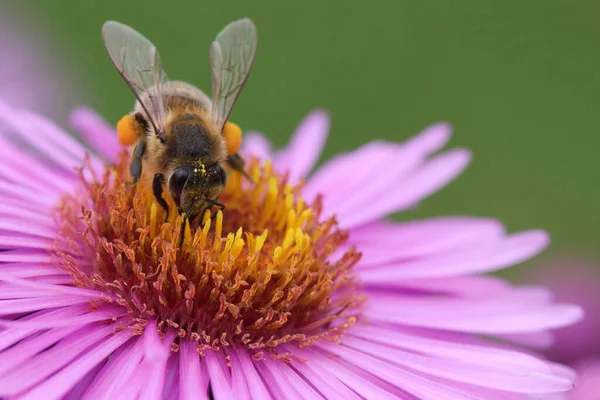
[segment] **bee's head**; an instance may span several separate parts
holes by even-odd
[[[220,164],[217,163],[209,165],[200,164],[196,167],[190,166],[184,166],[176,168],[170,177],[168,184],[170,192],[178,207],[179,212],[189,213],[189,218],[193,219],[210,206],[209,200],[215,200],[219,197],[225,186],[226,180],[226,174]]]

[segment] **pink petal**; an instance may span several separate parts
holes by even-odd
[[[265,357],[260,362],[255,365],[265,383],[273,394],[273,397],[277,399],[286,399],[297,400],[311,397],[303,397],[296,389],[296,388],[290,385],[290,381],[286,378],[286,374],[278,368],[275,367],[274,362],[267,357]],[[319,398],[319,396],[314,396],[311,398]]]
[[[331,159],[318,169],[308,181],[303,191],[303,196],[311,202],[318,194],[326,194],[323,199],[326,205],[335,205],[341,201],[348,199],[349,194],[368,182],[372,175],[382,168],[386,161],[395,158],[396,154],[402,152],[403,148],[399,145],[376,141],[368,143],[352,153],[343,153]],[[352,179],[347,178],[351,172]],[[358,164],[361,168],[355,168]]]
[[[180,400],[179,389],[179,358],[173,353],[168,359],[166,369],[164,384],[162,388],[162,392],[161,399],[168,400]]]
[[[106,359],[111,353],[130,339],[130,334],[127,330],[123,330],[109,337],[105,340],[101,340],[95,347],[87,351],[75,360],[71,362],[63,369],[42,383],[23,395],[22,399],[59,398],[66,393],[90,370],[99,363]]]
[[[7,320],[0,320],[0,326],[18,329],[29,328],[43,329],[57,327],[82,326],[92,322],[107,320],[115,320],[125,315],[125,310],[122,308],[112,307],[108,307],[98,310],[96,310],[92,313],[88,312],[90,308],[86,305],[80,309],[83,314],[71,317],[65,317],[60,319],[28,320],[21,319],[9,321]]]
[[[258,377],[258,375],[254,369],[250,370],[249,371],[240,364],[235,350],[230,349],[227,353],[230,361],[231,383],[231,387],[236,399],[241,400],[249,400],[253,398],[259,398],[256,393],[251,394],[249,390],[246,378],[248,374],[254,373],[254,376]],[[270,398],[267,391],[267,398]],[[255,384],[252,386],[261,386]],[[266,391],[263,388],[263,393]]]
[[[568,366],[549,361],[548,363],[550,366],[553,373],[559,376],[563,377],[572,381],[573,382],[577,378],[577,374],[576,370]]]
[[[486,246],[482,245],[472,249],[463,249],[437,256],[428,257],[427,259],[402,262],[397,265],[392,265],[385,267],[365,269],[361,270],[361,279],[366,283],[386,281],[446,277],[491,271],[520,263],[540,252],[550,242],[547,233],[540,231],[528,231],[508,236],[505,240],[495,243],[493,242]]]
[[[96,377],[83,397],[86,400],[108,400],[116,398],[117,394],[122,393],[124,389],[128,384],[128,380],[139,366],[143,356],[143,349],[142,340],[135,338],[118,348],[115,353],[108,361],[102,370]]]
[[[23,322],[30,321],[50,321],[66,317],[68,318],[80,314],[82,309],[81,306],[72,306],[68,307],[65,307],[54,310],[45,310],[28,315],[19,320]],[[0,332],[0,351],[4,350],[16,343],[20,340],[34,333],[40,329],[37,328],[25,328],[21,329],[8,329]]]
[[[355,204],[351,207],[341,207],[343,203],[335,206],[329,211],[337,214],[342,226],[352,228],[371,222],[395,212],[405,210],[413,206],[432,193],[437,191],[454,179],[463,171],[470,162],[471,156],[467,150],[458,149],[445,152],[432,158],[428,161],[418,170],[405,179],[389,183],[386,187],[377,192],[371,192],[369,197],[361,204]]]
[[[242,153],[247,157],[254,157],[258,158],[262,160],[268,160],[272,158],[272,151],[270,142],[262,134],[255,132],[251,132],[244,135],[242,146]]]
[[[39,148],[43,149],[43,154],[55,163],[65,169],[70,169],[72,166],[81,164],[82,159],[75,156],[69,151],[66,150],[62,147],[60,138],[45,134],[47,133],[58,133],[44,128],[39,122],[41,118],[28,118],[31,117],[22,111],[11,108],[5,104],[0,102],[0,121],[11,130],[15,131],[18,135],[20,139],[26,140],[34,148]]]
[[[11,233],[24,234],[47,239],[55,239],[57,234],[56,229],[48,228],[43,227],[30,224],[24,224],[17,219],[9,218],[5,218],[0,221],[0,231],[3,231],[2,234],[6,234],[9,232]]]
[[[405,147],[406,146],[412,147],[414,152],[422,152],[426,154],[432,153],[440,149],[447,144],[452,134],[452,127],[447,122],[439,122],[428,126],[415,136],[411,137],[404,142]]]
[[[322,393],[318,391],[319,387],[316,386],[314,381],[309,385],[306,380],[301,377],[290,365],[279,360],[275,360],[265,357],[262,364],[277,380],[277,381],[282,383],[287,382],[289,398],[294,398],[297,393],[299,399],[306,399],[325,398]],[[297,392],[292,394],[292,391]]]
[[[8,349],[0,353],[0,375],[4,375],[21,364],[26,362],[40,352],[46,349],[76,331],[80,327],[70,327],[66,328],[61,328],[53,329],[27,337]]]
[[[152,400],[157,400],[161,399],[163,386],[166,378],[166,367],[168,360],[167,358],[159,360],[161,361],[157,364],[143,363],[143,368],[146,372],[145,374],[148,380],[146,384],[142,388],[140,395],[140,398]]]
[[[80,400],[87,391],[89,387],[92,382],[103,368],[105,364],[101,362],[87,372],[85,376],[78,381],[69,391],[63,398],[62,400]]]
[[[237,379],[237,376],[241,375],[245,380],[248,392],[256,399],[268,399],[272,398],[269,389],[258,373],[255,367],[255,362],[249,356],[246,349],[241,347],[236,347],[229,354],[231,358],[232,367],[231,368],[233,380]],[[234,390],[237,396],[238,391]]]
[[[326,205],[334,206],[340,202],[345,200],[365,187],[370,187],[373,177],[381,176],[380,171],[386,171],[383,177],[389,176],[397,178],[412,170],[425,159],[428,154],[439,149],[446,143],[450,136],[450,128],[442,123],[426,129],[419,135],[401,144],[378,142],[372,142],[353,152],[339,155],[330,160],[321,167],[308,182],[302,194],[310,201],[319,193],[328,194],[325,198]],[[348,179],[350,173],[353,179]],[[392,167],[392,174],[388,169]]]
[[[21,263],[8,263],[4,264],[0,264],[0,271],[3,277],[27,278],[32,277],[36,277],[60,275],[68,276],[67,272],[57,268],[53,265],[44,265]]]
[[[395,386],[404,390],[424,400],[437,400],[441,399],[454,400],[474,399],[477,398],[464,391],[459,390],[453,385],[445,385],[422,375],[398,367],[365,354],[340,345],[323,344],[317,343],[316,346],[330,351],[334,354],[338,355],[347,361],[373,374]]]
[[[322,352],[310,349],[305,352],[310,355],[311,363],[315,363],[335,376],[348,387],[364,398],[369,399],[385,399],[394,400],[400,398],[392,394],[392,390],[385,390],[386,383],[381,381],[366,372],[362,372],[357,371],[358,367],[352,368],[351,366],[343,364],[340,360],[330,357],[325,357],[320,354]],[[404,398],[414,398],[407,394]]]
[[[43,283],[53,285],[63,285],[72,286],[72,279],[69,275],[59,274],[57,275],[40,276],[24,279],[30,282],[39,283]],[[6,287],[11,286],[5,282],[4,283],[0,283],[0,287]],[[13,277],[8,276],[9,279]],[[4,272],[1,269],[0,272]],[[5,279],[0,279],[1,280]]]
[[[18,313],[27,313],[43,309],[67,306],[89,302],[89,298],[79,296],[67,295],[61,296],[43,298],[23,299],[7,300],[0,301],[0,315],[8,315]]]
[[[68,133],[59,126],[53,121],[39,114],[25,110],[21,112],[21,117],[29,121],[36,127],[39,135],[45,137],[59,148],[70,155],[75,160],[82,161],[87,150]]]
[[[351,399],[360,399],[360,397],[346,386],[334,375],[329,371],[318,364],[312,361],[309,354],[299,353],[300,357],[307,358],[308,362],[296,362],[291,365],[306,381],[311,383],[326,399],[338,399],[342,400]],[[288,346],[285,351],[296,354],[299,352],[297,347]]]
[[[19,184],[23,182],[29,183],[28,187],[35,188],[39,190],[49,191],[55,194],[70,190],[72,186],[72,180],[75,176],[74,171],[70,170],[63,170],[59,171],[43,162],[39,159],[25,153],[20,149],[4,139],[0,139],[0,146],[4,150],[2,159],[0,162],[2,166],[2,172],[7,180]]]
[[[170,330],[166,332],[164,338],[161,339],[158,335],[157,327],[155,321],[149,321],[145,328],[143,337],[144,351],[144,355],[143,368],[147,368],[147,374],[148,382],[142,389],[141,398],[146,399],[160,399],[166,376],[166,369],[168,361],[170,355],[171,345],[175,336],[174,332]]]
[[[12,248],[16,247],[32,249],[38,249],[47,250],[49,245],[49,241],[44,239],[27,237],[21,237],[13,235],[12,236],[4,234],[6,235],[0,235],[0,247],[5,248]]]
[[[56,195],[58,191],[56,187],[49,187],[55,180],[41,180],[25,172],[22,166],[17,166],[10,162],[12,157],[16,157],[16,154],[11,154],[10,149],[3,148],[2,158],[4,158],[0,163],[0,176],[4,182],[6,181],[21,185],[44,193],[48,195]],[[35,168],[31,165],[26,168],[35,170]],[[4,142],[0,140],[0,146],[5,146]]]
[[[180,395],[182,400],[208,399],[208,392],[209,378],[205,361],[200,359],[197,349],[199,343],[188,340],[182,340],[180,347],[180,357],[179,355],[180,365],[179,385]]]
[[[147,364],[142,363],[137,367],[127,381],[117,393],[114,399],[119,400],[142,399],[141,393],[147,385],[148,381],[148,376],[151,366]]]
[[[376,312],[385,311],[394,312],[398,309],[398,314],[409,316],[426,314],[430,316],[440,316],[454,313],[464,316],[510,312],[518,310],[538,308],[547,306],[551,299],[551,293],[547,288],[533,287],[519,287],[507,292],[474,301],[468,298],[464,298],[439,295],[420,296],[395,290],[383,291],[369,291],[369,299],[372,304],[369,308],[377,308]]]
[[[4,181],[0,187],[0,193],[2,193],[3,197],[7,195],[10,198],[15,198],[41,206],[45,210],[55,205],[58,199],[57,195],[52,195],[43,193],[14,184],[13,184]]]
[[[422,293],[437,294],[448,294],[472,299],[485,298],[506,294],[512,290],[512,286],[506,281],[500,278],[489,276],[463,276],[461,277],[440,278],[432,279],[419,279],[394,282],[372,282],[368,284],[368,290],[391,289],[414,291]]]
[[[13,395],[33,387],[39,382],[44,382],[34,388],[36,394],[38,388],[52,381],[66,379],[72,372],[72,366],[76,364],[81,354],[86,354],[86,351],[97,344],[101,345],[100,349],[107,348],[103,344],[110,340],[109,345],[120,343],[122,339],[129,340],[129,332],[121,331],[122,335],[114,336],[110,339],[117,337],[116,341],[105,338],[113,333],[114,329],[112,325],[96,325],[78,331],[62,340],[53,347],[39,354],[25,364],[21,364],[0,378],[0,394],[4,396]],[[63,395],[71,388],[72,384],[67,387],[60,386]],[[50,379],[45,379],[61,369],[63,370],[56,374]],[[49,390],[48,386],[44,386],[44,390]],[[90,354],[97,354],[92,349]],[[35,374],[28,372],[36,370]],[[90,368],[97,364],[97,360]],[[58,385],[53,391],[59,389]]]
[[[142,336],[144,348],[144,358],[147,360],[162,360],[169,356],[165,349],[165,342],[159,336],[156,321],[150,320],[145,327],[143,336]],[[170,350],[170,343],[169,348]]]
[[[70,116],[70,122],[72,127],[76,130],[92,149],[96,151],[100,156],[109,161],[114,162],[119,153],[122,148],[118,141],[115,128],[107,123],[105,120],[92,110],[84,107],[79,107],[72,112]]]
[[[381,150],[372,156],[379,158],[378,162],[368,160],[370,167],[363,167],[360,174],[354,172],[342,182],[338,183],[335,193],[341,193],[343,189],[346,195],[342,198],[327,195],[324,200],[326,214],[334,214],[345,215],[359,209],[370,207],[372,202],[382,196],[394,187],[410,177],[424,160],[421,154],[410,153],[406,147],[398,146],[393,153],[388,151],[382,154]],[[386,168],[383,174],[381,168]]]
[[[522,393],[552,393],[566,391],[572,389],[572,384],[570,380],[553,374],[548,367],[537,371],[526,371],[518,367],[507,370],[499,370],[495,367],[489,365],[485,368],[460,360],[453,360],[436,357],[428,357],[404,351],[398,350],[363,340],[359,339],[347,338],[343,343],[344,345],[366,354],[385,360],[402,368],[406,367],[418,372],[474,385]]]
[[[95,290],[55,285],[46,283],[9,277],[4,277],[0,276],[0,280],[11,284],[18,287],[35,289],[41,293],[49,293],[61,295],[67,294],[83,296],[94,299],[98,299],[104,296],[102,293]]]
[[[50,296],[60,296],[60,294],[46,293],[41,292],[37,290],[33,289],[24,290],[23,288],[13,286],[7,287],[3,284],[0,288],[0,300],[13,299],[40,298],[38,297],[44,298]],[[6,326],[4,323],[3,325],[0,319],[0,325]]]
[[[504,340],[520,345],[538,349],[546,349],[553,344],[555,338],[553,332],[543,331],[538,332],[518,333],[512,333],[497,335],[496,336]],[[584,313],[585,316],[585,310]]]
[[[514,295],[488,299],[480,299],[477,303],[470,300],[441,297],[420,298],[404,296],[387,296],[371,294],[366,313],[371,321],[377,321],[429,328],[478,333],[483,334],[494,334],[536,332],[541,330],[550,329],[570,324],[582,318],[581,308],[574,306],[539,302],[532,297],[532,293],[525,291],[515,291]]]
[[[31,203],[25,202],[21,199],[19,194],[15,195],[8,193],[0,193],[0,204],[4,204],[19,207],[25,210],[31,211],[38,212],[42,209],[44,210],[49,209],[49,206],[43,205],[40,208],[40,205],[36,203]],[[10,193],[11,189],[8,190]]]
[[[461,391],[468,394],[476,399],[487,400],[491,399],[496,400],[565,400],[564,395],[566,393],[538,394],[527,394],[511,392],[473,385],[447,379],[436,377],[436,380],[443,384],[452,386]]]
[[[235,399],[231,384],[231,376],[225,361],[225,357],[221,351],[212,351],[209,348],[205,354],[205,359],[209,376],[210,376],[210,386],[215,400]]]
[[[330,125],[330,119],[328,114],[323,110],[317,110],[310,113],[300,124],[296,129],[287,147],[275,157],[274,165],[276,170],[281,171],[289,171],[289,179],[292,184],[305,177],[311,171],[318,159],[325,145]]]
[[[30,224],[48,228],[52,229],[56,227],[56,224],[51,220],[52,215],[41,215],[32,211],[18,208],[8,204],[3,204],[0,209],[0,215],[2,218],[19,219],[25,224]]]
[[[518,370],[533,373],[537,372],[547,374],[552,372],[548,363],[525,353],[509,349],[496,347],[491,343],[473,340],[463,335],[459,336],[455,334],[435,332],[426,334],[422,331],[408,333],[399,329],[392,329],[370,325],[371,326],[357,326],[351,331],[350,335],[374,342],[380,343],[390,348],[401,348],[406,349],[416,354],[423,354],[438,358],[448,359],[465,362],[473,366],[481,366],[487,368],[494,368],[511,372]]]
[[[364,228],[360,227],[351,231],[350,236],[350,244],[356,244],[362,253],[361,264],[375,264],[388,262],[392,260],[411,259],[419,258],[476,246],[484,242],[495,242],[503,238],[505,232],[502,224],[495,220],[467,217],[440,217],[424,220],[405,222],[382,222],[370,225]]]
[[[37,252],[26,250],[27,251],[13,250],[6,251],[0,252],[0,262],[19,262],[32,263],[49,264],[51,260],[50,259],[51,256],[49,252],[46,251],[42,252]]]

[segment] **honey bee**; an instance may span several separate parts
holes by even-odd
[[[244,162],[237,152],[241,138],[241,130],[227,120],[248,77],[255,57],[257,45],[257,35],[254,23],[248,18],[229,23],[217,36],[210,48],[210,60],[212,72],[212,100],[199,89],[188,83],[168,80],[156,47],[142,35],[130,27],[114,21],[108,21],[103,25],[102,36],[108,53],[114,65],[136,97],[134,111],[122,118],[117,125],[119,138],[123,144],[135,144],[130,163],[130,173],[135,184],[141,177],[143,172],[151,177],[154,197],[168,215],[168,204],[163,197],[163,186],[167,186],[180,214],[184,214],[184,221],[191,221],[215,205],[223,210],[226,206],[218,201],[226,183],[227,176],[223,167],[227,166],[244,174]]]

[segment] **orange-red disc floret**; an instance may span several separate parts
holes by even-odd
[[[186,228],[184,241],[180,240],[181,217],[172,212],[166,224],[164,211],[154,201],[148,182],[142,181],[136,186],[131,185],[127,172],[128,156],[123,155],[117,165],[107,168],[103,176],[81,181],[86,192],[64,197],[58,209],[61,233],[53,248],[55,263],[70,272],[76,285],[106,292],[130,313],[129,326],[139,333],[150,318],[158,320],[160,332],[175,328],[179,338],[188,337],[198,342],[199,351],[235,344],[245,346],[259,357],[266,351],[273,354],[279,344],[293,342],[302,347],[311,345],[319,339],[337,340],[359,315],[364,296],[352,269],[361,255],[351,247],[336,259],[332,256],[347,239],[347,232],[339,229],[334,218],[321,220],[321,202],[306,204],[300,195],[300,186],[292,187],[267,164],[261,166],[254,160],[249,169],[254,185],[237,173],[231,173],[227,187],[219,200],[228,206],[211,220],[208,211],[203,220]],[[76,257],[67,257],[64,248],[76,253]]]

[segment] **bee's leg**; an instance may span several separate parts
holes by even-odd
[[[130,173],[133,179],[134,183],[137,183],[141,176],[142,172],[142,158],[145,152],[146,147],[146,143],[144,140],[140,140],[136,146],[133,152],[132,157],[130,164]]]
[[[245,163],[243,159],[239,154],[240,153],[234,153],[236,154],[228,155],[227,160],[228,165],[234,170],[240,173],[245,177],[252,183],[254,183],[252,179],[247,173],[245,170]]]
[[[209,199],[206,199],[205,201],[213,205],[220,207],[220,210],[224,210],[226,207],[226,205],[218,201]]]
[[[164,181],[164,176],[160,173],[155,173],[153,181],[153,193],[156,199],[160,206],[164,209],[166,214],[165,218],[165,222],[168,220],[169,208],[167,203],[162,196],[163,190],[162,186]]]
[[[205,201],[212,205],[218,206],[219,208],[219,210],[218,210],[211,215],[211,219],[212,219],[217,215],[218,211],[221,211],[225,209],[226,207],[226,205],[225,204],[215,200],[207,199]]]

